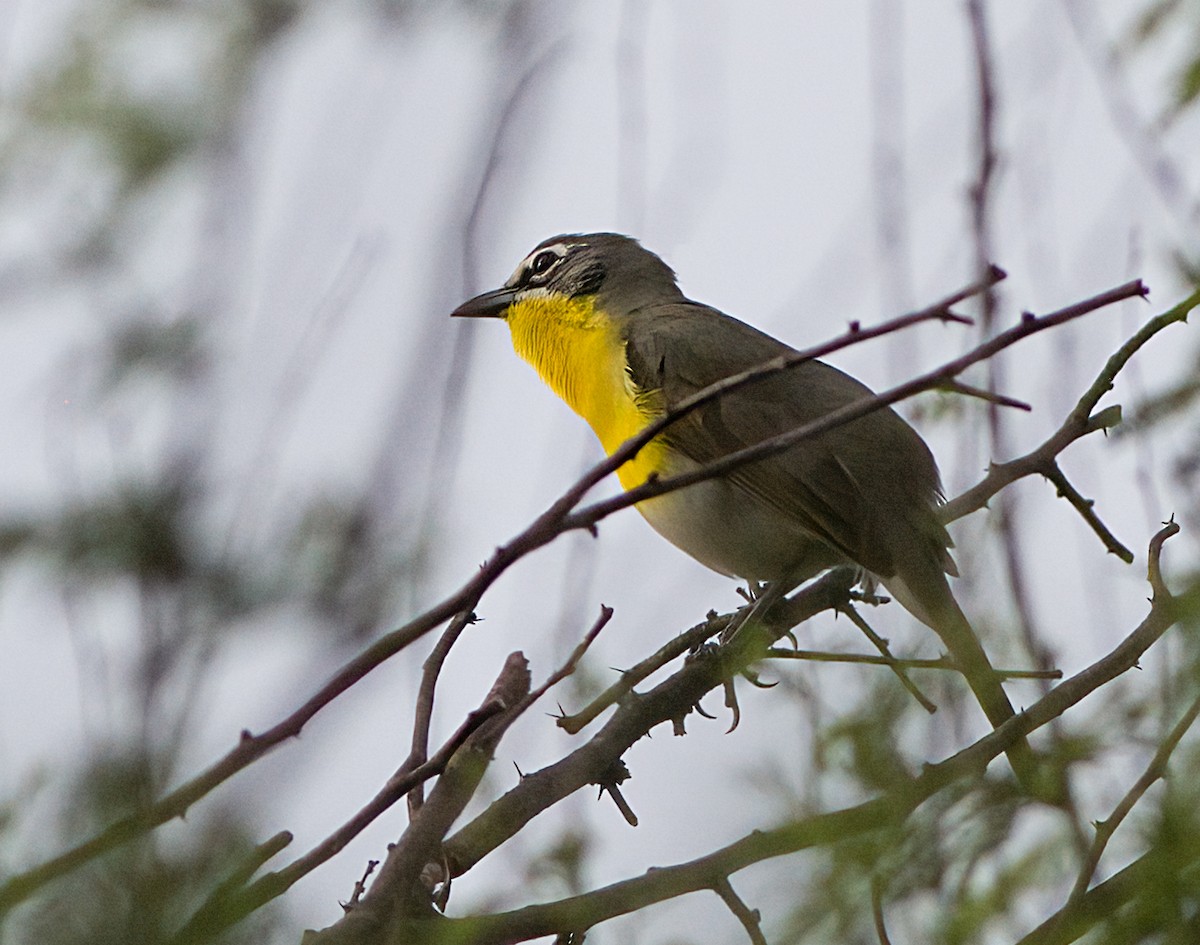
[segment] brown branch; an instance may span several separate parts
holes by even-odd
[[[606,516],[646,498],[724,473],[735,466],[779,452],[804,439],[954,377],[969,365],[985,359],[1029,334],[1063,323],[1118,300],[1146,292],[1139,280],[1041,318],[1027,317],[1020,324],[943,367],[879,397],[868,398],[828,416],[823,421],[728,456],[694,475],[647,483],[615,501],[600,502],[572,513],[587,491],[629,459],[685,411],[684,404],[622,445],[614,454],[597,464],[515,538],[497,549],[472,578],[438,604],[382,637],[342,666],[332,678],[291,714],[257,736],[246,730],[237,745],[215,763],[149,806],[117,821],[84,842],[0,884],[0,916],[47,883],[186,812],[199,799],[286,740],[296,736],[318,712],[384,662],[450,618],[475,608],[483,593],[514,563],[569,529],[591,529]],[[783,371],[793,364],[926,320],[963,320],[950,311],[950,306],[987,288],[1003,275],[994,269],[982,280],[924,310],[864,330],[856,326],[835,340],[772,362],[755,371],[716,383],[684,402],[691,410],[739,385]]]
[[[416,701],[410,754],[401,768],[414,768],[427,761],[429,736],[438,679],[446,658],[466,627],[477,619],[473,612],[465,610],[458,613],[444,631],[424,662]],[[410,819],[418,811],[424,800],[422,783],[418,783],[408,792],[407,802]]]
[[[737,468],[781,453],[801,442],[919,393],[942,386],[973,365],[986,360],[1030,335],[1065,323],[1127,298],[1144,296],[1148,293],[1141,280],[1135,280],[1044,316],[1025,316],[1019,323],[936,369],[881,393],[863,398],[827,414],[817,420],[724,456],[690,473],[659,479],[653,479],[620,495],[593,503],[567,516],[564,524],[569,528],[593,529],[599,521],[619,510],[671,491],[727,474]],[[620,458],[626,446],[641,442],[640,434],[613,453],[610,459]],[[669,411],[659,423],[676,421],[676,411]],[[684,402],[694,409],[693,397]],[[647,429],[659,427],[658,422]]]
[[[1175,306],[1147,322],[1139,329],[1111,356],[1060,427],[1042,444],[1027,454],[1007,462],[993,464],[986,477],[975,486],[948,502],[942,509],[943,520],[949,522],[985,507],[990,499],[1015,480],[1034,474],[1042,474],[1049,464],[1074,441],[1090,433],[1111,428],[1121,421],[1120,407],[1111,406],[1094,413],[1099,400],[1111,390],[1119,373],[1138,350],[1169,325],[1185,322],[1189,312],[1200,305],[1200,289]]]
[[[1080,672],[1056,686],[1034,704],[982,738],[942,762],[926,766],[919,776],[899,779],[895,786],[880,796],[850,808],[809,817],[769,830],[758,830],[714,852],[688,862],[652,870],[640,876],[556,902],[528,906],[502,914],[439,921],[433,926],[417,920],[395,929],[395,942],[426,940],[448,930],[458,943],[519,942],[569,929],[587,929],[599,923],[690,892],[713,888],[718,881],[762,860],[834,843],[903,822],[919,805],[953,781],[980,774],[991,761],[1024,736],[1049,723],[1102,686],[1132,668],[1177,619],[1178,608],[1164,585],[1151,583],[1156,587],[1148,615],[1116,648]],[[1157,563],[1163,542],[1179,530],[1172,522],[1151,541],[1150,558]],[[638,711],[662,689],[698,668],[695,662],[639,700]],[[503,823],[502,797],[483,816]],[[627,702],[618,710],[617,717],[631,708]],[[523,784],[540,776],[541,772],[528,776]]]

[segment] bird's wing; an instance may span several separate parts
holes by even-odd
[[[932,511],[938,487],[934,460],[916,433],[891,409],[882,409],[802,442],[772,459],[740,467],[728,477],[752,496],[870,571],[885,576],[895,572],[894,558],[915,532],[940,543],[943,552],[949,540]],[[666,410],[709,384],[792,351],[788,346],[716,310],[693,304],[675,303],[655,309],[655,317],[631,319],[626,340],[626,359],[631,378],[638,389],[659,391]],[[814,360],[742,388],[696,410],[675,423],[663,436],[671,446],[702,464],[816,420],[834,410],[872,394],[868,388],[829,365]],[[907,476],[896,476],[898,463],[911,472]]]

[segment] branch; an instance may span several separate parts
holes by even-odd
[[[424,914],[429,908],[425,881],[428,865],[442,862],[441,841],[473,795],[502,736],[522,714],[556,684],[571,674],[614,612],[602,604],[599,616],[561,667],[554,671],[539,687],[530,691],[527,665],[521,653],[512,654],[480,710],[497,705],[504,712],[490,722],[486,730],[462,740],[465,752],[447,754],[444,772],[431,793],[428,803],[417,811],[399,842],[391,846],[379,877],[355,909],[334,926],[306,937],[307,944],[356,941],[363,936],[370,937],[402,915]],[[439,881],[449,882],[449,873],[444,871]]]
[[[1147,289],[1140,280],[1135,280],[1044,316],[1027,315],[1016,325],[984,342],[965,354],[923,375],[878,394],[863,398],[827,414],[815,421],[728,454],[689,473],[660,479],[652,478],[642,485],[611,498],[593,503],[568,516],[564,523],[568,528],[593,529],[599,521],[619,510],[674,490],[724,475],[740,467],[784,452],[797,444],[924,391],[941,387],[974,364],[984,361],[1032,334],[1060,325],[1127,298],[1147,296]],[[626,447],[643,445],[640,433],[611,455],[610,460],[620,459],[619,467],[628,457],[622,457]],[[668,425],[679,417],[674,409],[646,430]],[[679,410],[694,409],[692,401],[721,385],[716,384],[681,403]]]
[[[250,871],[240,883],[223,885],[214,891],[173,940],[173,945],[206,941],[212,939],[268,902],[283,894],[303,877],[338,853],[366,827],[413,789],[443,772],[457,750],[465,744],[469,736],[506,707],[490,694],[479,707],[470,713],[459,728],[436,753],[422,764],[414,765],[410,757],[369,803],[328,837],[284,868],[264,875],[249,885],[245,885],[254,870]]]
[[[1059,453],[1076,440],[1095,431],[1108,429],[1121,422],[1120,408],[1115,406],[1093,413],[1100,399],[1113,388],[1116,377],[1136,352],[1161,331],[1172,324],[1185,322],[1190,311],[1200,306],[1200,289],[1171,309],[1151,319],[1129,338],[1110,358],[1060,427],[1042,444],[1032,451],[1011,461],[993,464],[986,477],[975,486],[945,504],[942,510],[943,521],[949,522],[985,507],[990,499],[1012,482],[1032,474],[1044,474]]]
[[[872,654],[861,654],[772,647],[765,654],[765,658],[799,660],[821,662],[865,664],[890,666],[894,665],[908,669],[928,669],[961,672],[961,668],[945,655],[934,658],[901,658]],[[1003,679],[1043,679],[1056,680],[1062,678],[1062,671],[1058,669],[1047,670],[1013,669],[992,669],[996,676]]]
[[[649,482],[615,500],[603,501],[573,512],[588,490],[631,458],[655,436],[686,413],[736,387],[861,341],[929,320],[963,321],[949,310],[952,305],[991,286],[1004,275],[994,268],[980,281],[924,310],[864,329],[855,324],[840,338],[771,362],[761,368],[711,385],[622,445],[617,451],[591,469],[521,533],[493,553],[474,576],[442,601],[395,630],[389,632],[344,665],[300,707],[258,736],[244,730],[239,743],[218,761],[154,803],[119,820],[85,842],[0,884],[0,916],[47,883],[103,854],[185,813],[202,797],[288,739],[298,736],[306,724],[322,709],[387,660],[444,622],[475,608],[484,592],[514,563],[571,529],[593,530],[601,519],[638,501],[725,473],[736,466],[780,452],[793,444],[923,390],[945,383],[970,365],[991,356],[1030,334],[1065,322],[1123,298],[1146,294],[1139,280],[1041,318],[1027,317],[1018,325],[941,368],[877,397],[866,398],[813,424],[730,455],[690,475]]]
[[[1121,800],[1108,818],[1095,824],[1095,837],[1079,873],[1065,908],[1067,912],[1078,907],[1089,886],[1104,851],[1113,834],[1136,804],[1156,781],[1165,776],[1167,764],[1171,754],[1200,714],[1200,697],[1198,697],[1161,744],[1142,775]]]
[[[839,842],[903,822],[923,802],[949,784],[981,773],[992,760],[1031,732],[1047,724],[1105,684],[1137,665],[1140,658],[1176,621],[1179,609],[1166,587],[1152,580],[1154,595],[1148,615],[1113,651],[1057,686],[1024,711],[948,759],[926,767],[919,776],[898,780],[895,786],[878,797],[850,808],[808,817],[774,829],[756,831],[708,855],[680,864],[655,869],[637,877],[552,903],[534,905],[490,916],[407,923],[394,930],[393,942],[436,940],[436,933],[448,934],[461,943],[520,942],[565,930],[584,930],[608,919],[701,889],[711,889],[728,876],[763,860]],[[1151,542],[1150,556],[1156,563],[1164,541],[1179,531],[1173,522],[1160,531]],[[647,704],[664,688],[686,675],[698,665],[694,663],[638,700]],[[483,817],[503,822],[503,797]],[[507,797],[544,772],[529,776]],[[623,705],[614,720],[628,709]],[[447,841],[448,853],[456,838]]]
[[[416,767],[425,762],[428,756],[428,743],[437,683],[442,667],[452,648],[468,625],[476,621],[474,612],[463,610],[454,617],[424,662],[416,703],[410,754],[401,767]],[[408,794],[407,800],[410,819],[420,809],[424,799],[422,785],[418,782]]]

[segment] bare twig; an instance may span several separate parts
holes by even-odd
[[[605,500],[572,512],[590,488],[631,458],[655,436],[687,411],[721,395],[736,385],[750,383],[808,359],[926,320],[962,320],[949,311],[950,306],[994,283],[1002,276],[997,269],[978,282],[925,310],[866,329],[857,328],[832,341],[774,361],[753,372],[726,379],[698,393],[626,443],[582,477],[521,533],[493,553],[477,574],[441,602],[381,638],[343,665],[332,678],[291,714],[259,735],[244,731],[239,744],[218,761],[148,807],[119,820],[85,842],[0,884],[0,916],[45,884],[139,835],[184,814],[200,798],[289,738],[295,737],[319,711],[388,659],[453,616],[474,609],[483,593],[514,563],[570,529],[592,530],[606,516],[644,499],[728,472],[737,466],[782,451],[797,442],[939,384],[1030,334],[1061,324],[1116,301],[1146,292],[1140,281],[1131,282],[1042,318],[1030,317],[972,351],[934,371],[876,397],[866,398],[803,428],[730,455],[692,475],[650,482],[615,500]]]
[[[1133,552],[1120,542],[1104,524],[1094,510],[1094,501],[1086,498],[1071,484],[1056,461],[1049,461],[1041,473],[1056,486],[1058,495],[1066,500],[1083,518],[1101,540],[1107,550],[1129,564],[1133,562]]]
[[[1122,798],[1107,819],[1095,823],[1095,836],[1078,874],[1066,906],[1067,911],[1077,907],[1086,893],[1108,843],[1114,833],[1136,804],[1156,781],[1165,776],[1168,761],[1174,750],[1200,714],[1200,698],[1198,696],[1161,744],[1142,775]]]
[[[946,655],[934,658],[907,658],[889,657],[873,654],[860,654],[773,647],[764,654],[766,658],[838,663],[851,663],[890,666],[894,664],[907,669],[928,669],[961,672],[960,668]],[[993,669],[997,677],[1008,679],[1041,679],[1054,680],[1062,678],[1062,671],[1058,669],[1045,670],[1023,669]]]
[[[402,767],[415,768],[426,761],[428,753],[428,741],[438,678],[445,661],[464,629],[477,619],[472,611],[464,610],[453,618],[423,663],[422,675],[415,706],[415,714],[410,755]],[[419,809],[424,799],[422,784],[418,783],[406,796],[410,818]]]
[[[1120,409],[1114,405],[1093,413],[1100,399],[1111,390],[1118,374],[1138,350],[1168,326],[1186,321],[1189,312],[1200,305],[1200,289],[1165,312],[1149,320],[1111,356],[1058,430],[1036,449],[1011,461],[993,464],[986,477],[975,486],[945,504],[942,510],[943,520],[949,522],[986,506],[989,500],[1012,482],[1029,475],[1040,474],[1055,457],[1074,441],[1090,433],[1108,429],[1121,421]]]
[[[1116,648],[1079,673],[1059,684],[1026,710],[945,761],[925,767],[919,776],[899,778],[894,787],[876,798],[850,808],[807,817],[775,829],[757,831],[707,855],[688,862],[661,868],[578,896],[488,916],[447,920],[464,939],[516,942],[553,934],[562,928],[588,928],[606,920],[693,891],[713,888],[714,882],[762,860],[848,839],[903,822],[919,805],[946,786],[963,777],[974,776],[1020,738],[1049,723],[1103,685],[1137,665],[1139,659],[1178,618],[1175,603],[1163,587],[1163,594],[1156,593],[1148,615]],[[502,798],[484,816],[492,822],[490,842],[500,842],[494,833],[503,823]],[[624,703],[616,714],[640,712],[653,701],[655,690],[641,697],[636,707]],[[1170,525],[1154,537],[1151,556],[1156,558],[1163,541],[1178,529]],[[694,662],[657,690],[704,668]],[[423,923],[415,920],[404,927],[414,940],[421,940]],[[540,777],[541,772],[529,776],[522,785]],[[594,749],[601,740],[600,734],[590,742]],[[547,787],[544,782],[530,787],[534,791]],[[447,849],[456,845],[454,836],[447,841]]]
[[[752,945],[767,945],[767,940],[764,935],[761,926],[761,916],[758,910],[749,908],[737,894],[727,878],[722,877],[713,884],[713,889],[742,925],[747,934]]]

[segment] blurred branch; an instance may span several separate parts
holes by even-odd
[[[1167,764],[1172,753],[1200,714],[1200,697],[1197,697],[1179,721],[1161,744],[1142,775],[1122,798],[1107,819],[1095,823],[1095,838],[1081,867],[1065,908],[1067,913],[1078,907],[1087,891],[1107,844],[1116,830],[1152,785],[1166,774]]]

